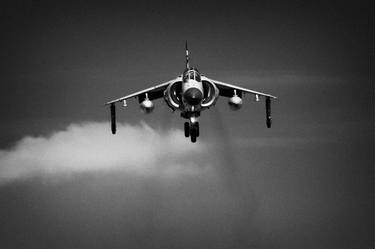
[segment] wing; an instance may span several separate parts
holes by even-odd
[[[267,97],[276,99],[277,97],[272,95],[261,92],[256,91],[237,86],[222,82],[216,80],[210,79],[204,76],[202,76],[202,80],[207,79],[205,80],[211,81],[218,87],[220,96],[228,97],[232,97],[234,93],[234,90],[237,90],[237,94],[241,95],[241,93],[247,93],[259,96]]]
[[[178,77],[174,79],[160,84],[143,90],[134,93],[106,102],[106,106],[107,105],[113,104],[117,102],[126,101],[126,100],[134,97],[138,97],[145,98],[146,93],[147,94],[149,99],[152,100],[156,99],[161,98],[164,96],[164,92],[168,85],[176,81],[179,81],[181,76]]]

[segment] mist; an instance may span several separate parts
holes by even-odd
[[[254,194],[248,185],[242,185],[235,165],[226,160],[224,164],[219,163],[222,158],[228,158],[223,149],[217,151],[217,146],[203,140],[193,144],[183,136],[183,130],[171,129],[164,131],[152,128],[144,122],[134,125],[123,123],[118,125],[118,133],[114,136],[109,133],[109,122],[88,122],[77,124],[71,124],[64,130],[52,132],[49,136],[32,137],[28,136],[21,139],[10,149],[1,151],[0,160],[1,190],[6,201],[15,188],[19,196],[16,200],[4,202],[5,207],[12,211],[12,205],[31,206],[17,213],[17,217],[4,221],[6,242],[18,248],[47,248],[51,246],[58,248],[178,248],[182,245],[191,248],[245,248],[259,242],[259,229],[254,221],[254,216],[258,205]],[[31,229],[24,223],[25,218],[38,229]],[[22,241],[29,241],[26,246]]]
[[[332,245],[356,245],[360,238],[364,245],[369,244],[370,232],[367,216],[370,212],[367,206],[358,206],[359,201],[364,197],[369,180],[354,188],[341,187],[353,175],[350,166],[357,159],[342,157],[342,153],[328,154],[327,149],[339,144],[328,137],[324,139],[299,136],[286,138],[275,133],[272,137],[257,135],[250,137],[237,136],[228,126],[220,110],[208,111],[207,122],[212,124],[194,145],[185,137],[182,130],[171,128],[157,129],[143,121],[137,124],[119,123],[117,135],[110,134],[108,122],[92,122],[74,123],[61,130],[56,130],[44,136],[26,136],[14,143],[13,147],[0,151],[0,201],[4,210],[1,216],[0,232],[4,235],[0,241],[4,248],[231,248],[298,248],[305,243],[320,248],[327,248]],[[347,145],[343,144],[336,151],[341,152],[348,151]],[[349,236],[354,228],[358,233],[356,237]],[[341,165],[340,171],[335,165]]]
[[[87,122],[78,124],[71,124],[65,130],[52,132],[49,136],[32,137],[27,136],[18,141],[10,150],[0,150],[0,177],[2,182],[35,176],[52,177],[67,176],[73,174],[85,172],[95,172],[115,170],[126,171],[132,174],[144,175],[153,174],[173,174],[177,168],[184,169],[179,165],[181,161],[187,161],[187,165],[193,164],[190,168],[196,168],[193,160],[186,160],[192,152],[198,156],[206,151],[200,143],[193,145],[181,135],[182,131],[172,129],[168,131],[155,130],[143,122],[138,125],[119,124],[119,132],[114,137],[108,130],[109,124],[105,122]]]

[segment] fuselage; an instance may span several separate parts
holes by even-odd
[[[193,68],[188,68],[183,72],[182,79],[183,79],[182,84],[182,99],[184,107],[184,111],[190,112],[195,111],[199,111],[200,109],[204,94],[203,89],[202,80],[201,82],[201,77],[197,69]]]

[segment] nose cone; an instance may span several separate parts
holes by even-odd
[[[197,88],[190,88],[184,93],[184,97],[188,104],[192,105],[196,105],[200,103],[202,101],[203,97],[202,92]]]

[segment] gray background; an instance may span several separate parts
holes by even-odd
[[[367,2],[338,3],[296,1],[279,3],[257,1],[220,3],[196,1],[147,3],[142,1],[117,3],[20,1],[7,1],[1,7],[1,25],[0,158],[0,248],[374,248],[374,242],[373,142],[374,134],[373,61],[373,20],[370,6]],[[279,96],[273,104],[273,129],[265,128],[264,103],[256,103],[246,94],[243,108],[236,112],[230,111],[224,99],[220,99],[216,107],[201,113],[201,136],[195,146],[183,137],[183,122],[178,113],[171,113],[162,100],[156,102],[156,110],[150,115],[141,114],[136,101],[129,101],[127,110],[118,110],[119,135],[110,136],[109,113],[103,102],[174,78],[184,70],[184,43],[187,38],[189,42],[191,64],[209,77]]]

